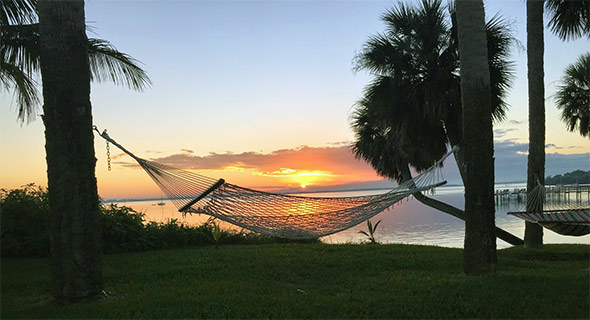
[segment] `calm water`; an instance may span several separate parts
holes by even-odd
[[[376,232],[376,239],[382,243],[398,243],[434,245],[448,247],[463,247],[464,233],[464,222],[447,214],[440,212],[422,204],[414,199],[407,199],[400,202],[390,209],[379,214],[370,220],[374,222],[382,220]],[[193,225],[200,225],[210,217],[205,215],[188,215],[184,218],[170,201],[164,200],[165,205],[157,205],[157,201],[150,201],[134,201],[118,202],[118,204],[131,207],[138,211],[145,213],[147,220],[151,221],[164,222],[170,219],[177,219],[181,222]],[[516,204],[513,203],[496,207],[496,225],[522,238],[524,234],[524,221],[506,214],[511,209],[515,209]],[[358,230],[366,230],[366,223],[362,223],[347,230],[322,238],[323,242],[330,243],[361,242],[367,238],[363,235]],[[431,197],[462,209],[464,208],[463,187],[440,187]],[[590,244],[590,235],[579,237],[570,237],[557,234],[544,228],[544,243],[581,243]],[[326,197],[367,195],[382,193],[386,190],[374,190],[372,191],[357,191],[326,193],[313,193],[308,196]],[[505,189],[524,188],[523,184],[512,184],[508,185],[497,185],[496,189]],[[511,245],[501,240],[497,240],[497,248],[505,248]],[[224,228],[240,229],[224,222],[221,223]]]

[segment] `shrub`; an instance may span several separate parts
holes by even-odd
[[[31,256],[36,257],[49,255],[49,233],[48,224],[49,208],[46,190],[33,184],[28,184],[19,189],[10,190],[0,189],[0,221],[1,225],[0,242],[0,249],[3,256],[16,256],[20,257]]]
[[[255,244],[296,242],[307,243],[320,241],[314,240],[296,241],[271,237],[252,232],[217,229],[213,218],[199,226],[192,226],[181,223],[176,219],[171,219],[163,223],[145,221],[145,215],[129,207],[112,204],[105,206],[100,204],[100,216],[103,253],[117,253],[196,246],[234,244]],[[30,184],[18,189],[10,190],[0,189],[1,245],[1,256],[32,257],[50,256],[48,220],[49,216],[49,208],[46,189]]]
[[[105,207],[101,205],[100,212],[100,219],[102,231],[102,240],[103,252],[108,253],[113,253],[139,251],[148,249],[150,245],[149,240],[145,231],[144,220],[144,214],[136,211],[131,208],[124,206],[120,207],[114,204],[111,204]]]

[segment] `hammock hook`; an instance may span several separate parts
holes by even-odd
[[[111,164],[110,149],[109,140],[105,138],[106,143],[106,147],[107,163],[108,171],[111,171]],[[93,125],[93,130],[97,131],[100,136],[104,138],[106,136],[108,136],[106,128],[101,134],[100,132],[96,125]]]

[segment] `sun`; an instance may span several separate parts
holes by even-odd
[[[308,186],[306,184],[302,184],[299,186],[303,189],[304,189]]]

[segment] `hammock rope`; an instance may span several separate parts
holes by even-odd
[[[552,196],[553,187],[541,185],[538,181],[537,185],[527,196],[529,200],[526,205],[507,213],[529,222],[537,223],[550,230],[563,235],[576,236],[582,236],[590,233],[590,199],[581,195],[572,200],[568,197],[560,197]]]
[[[94,127],[100,136],[132,157],[146,172],[183,215],[195,213],[208,215],[255,232],[282,238],[295,239],[312,239],[332,234],[352,227],[376,215],[416,192],[428,191],[446,183],[443,179],[440,168],[444,160],[458,148],[453,149],[431,167],[413,178],[382,194],[364,196],[342,197],[311,197],[280,194],[254,190],[229,183],[222,179],[216,179],[163,164],[139,158],[112,139],[105,131],[101,132]]]

